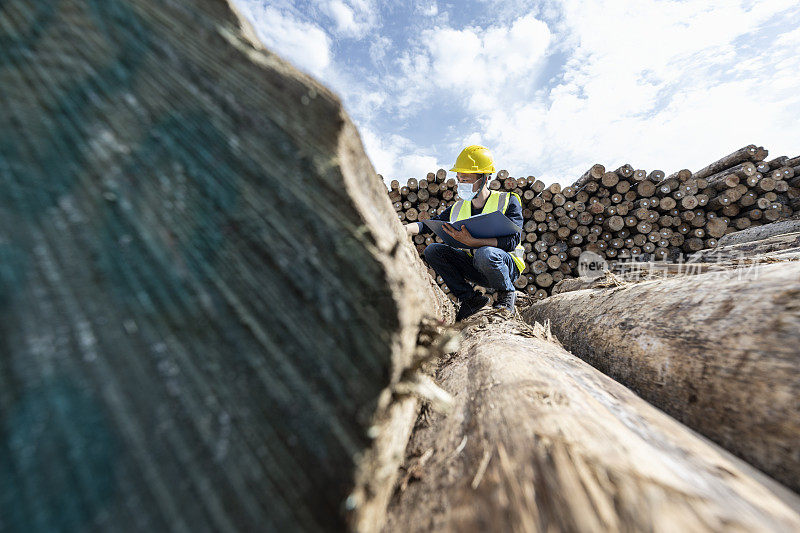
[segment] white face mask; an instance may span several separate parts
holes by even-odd
[[[472,190],[474,183],[459,183],[457,186],[457,192],[459,197],[466,201],[470,201],[478,194]]]

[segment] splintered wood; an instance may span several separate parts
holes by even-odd
[[[455,406],[449,415],[430,414],[419,420],[408,447],[405,470],[411,474],[399,486],[390,505],[385,531],[747,531],[758,530],[791,531],[800,528],[796,496],[644,401],[629,390],[516,320],[494,322],[489,311],[469,319],[463,346],[441,366],[436,380],[454,397]]]
[[[608,171],[602,164],[595,164],[567,188],[555,183],[549,186],[532,176],[513,178],[502,170],[490,184],[491,189],[517,192],[522,200],[524,223],[521,240],[526,252],[526,268],[514,285],[537,299],[547,296],[560,280],[578,277],[578,259],[583,251],[593,251],[608,260],[610,268],[620,261],[676,260],[679,256],[714,247],[718,239],[733,232],[787,218],[800,209],[800,156],[791,159],[783,156],[767,161],[768,152],[762,147],[748,145],[693,173],[685,168],[667,176],[660,170],[646,171],[627,164]],[[456,201],[456,180],[441,169],[421,180],[411,179],[403,186],[396,180],[391,182],[388,194],[401,221],[408,222],[424,220],[442,212]],[[428,244],[442,241],[433,234],[413,236],[420,255]],[[441,278],[430,268],[428,273],[448,292]]]

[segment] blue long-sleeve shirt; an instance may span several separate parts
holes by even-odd
[[[509,202],[504,215],[521,228],[524,223],[522,212],[522,208],[519,201],[515,195],[511,195]],[[496,237],[499,248],[507,252],[512,252],[521,241],[521,233],[516,233],[508,236]],[[445,211],[431,218],[435,220],[439,220],[449,222],[452,206],[449,206]],[[424,234],[433,233],[430,229],[421,222],[417,222],[420,229],[419,233]],[[476,208],[473,202],[471,209],[471,215],[474,216],[482,213],[485,204],[480,208]]]

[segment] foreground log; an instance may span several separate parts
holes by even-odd
[[[355,524],[378,523],[396,471],[391,458],[403,449],[415,416],[416,400],[389,401],[415,348],[417,325],[423,313],[442,314],[448,309],[404,235],[380,182],[364,153],[359,136],[335,95],[260,46],[225,2],[133,0],[12,2],[0,9],[3,111],[0,117],[0,436],[0,529],[11,531],[223,531],[343,529],[347,496]]]
[[[534,329],[515,321],[492,323],[494,317],[489,313],[470,320],[463,347],[441,366],[437,376],[442,387],[453,394],[456,406],[449,416],[432,414],[420,420],[410,441],[404,477],[391,504],[386,531],[683,531],[762,530],[791,531],[800,527],[797,496],[643,401],[639,397],[549,340],[541,327]]]
[[[533,304],[522,313],[527,321],[551,320],[555,334],[568,349],[608,375],[633,389],[642,397],[794,489],[800,489],[800,461],[797,444],[800,440],[800,409],[796,408],[800,390],[800,306],[800,262],[758,265],[751,271],[732,270],[639,283],[620,287],[567,292]]]

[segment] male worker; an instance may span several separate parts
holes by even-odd
[[[475,250],[459,249],[440,243],[431,243],[424,251],[425,258],[461,303],[455,320],[462,320],[475,313],[488,303],[488,297],[474,290],[470,282],[498,290],[498,299],[494,307],[507,309],[513,312],[516,294],[513,282],[524,269],[524,248],[520,245],[521,233],[484,239],[473,238],[465,226],[458,230],[448,224],[444,224],[445,231],[456,240]],[[523,224],[521,200],[517,194],[490,190],[487,182],[495,171],[492,153],[484,146],[472,145],[461,151],[452,170],[457,173],[459,201],[434,218],[452,223],[478,214],[499,211],[521,228]],[[430,233],[430,229],[421,222],[405,224],[406,232],[410,235]]]

